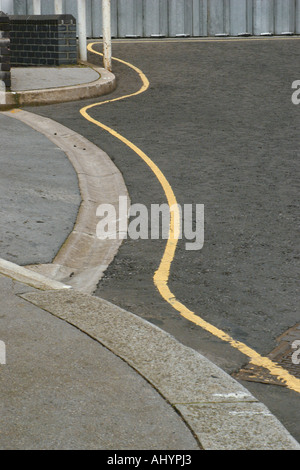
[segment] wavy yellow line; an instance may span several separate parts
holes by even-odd
[[[169,238],[162,258],[159,267],[154,275],[154,283],[163,299],[179,312],[181,316],[212,334],[216,337],[228,343],[250,359],[251,364],[267,369],[272,376],[276,377],[280,380],[290,389],[300,393],[300,380],[295,377],[279,365],[268,358],[262,356],[244,343],[235,340],[229,335],[204,320],[180,302],[171,291],[168,285],[170,274],[171,265],[174,259],[180,234],[180,214],[176,198],[172,188],[168,181],[157,165],[138,147],[116,131],[88,115],[89,110],[104,104],[114,102],[138,95],[147,91],[150,85],[149,81],[145,75],[140,69],[129,63],[117,58],[112,59],[132,68],[139,76],[142,82],[142,86],[137,92],[97,103],[84,107],[80,111],[83,117],[92,123],[108,132],[113,136],[121,141],[136,153],[151,169],[160,183],[165,193],[170,209],[172,206],[170,221]],[[100,52],[94,51],[93,46],[98,43],[92,43],[87,46],[89,51],[102,56]]]

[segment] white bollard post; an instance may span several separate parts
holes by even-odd
[[[103,48],[104,64],[104,68],[108,70],[108,71],[112,71],[112,48],[111,25],[111,0],[102,0],[103,16]]]
[[[36,15],[41,15],[41,0],[33,0],[33,14]]]
[[[54,8],[55,14],[59,15],[62,14],[63,14],[63,0],[54,0]]]
[[[80,59],[85,62],[87,61],[87,37],[86,16],[86,0],[77,0],[78,10],[78,15],[79,45],[79,49]]]

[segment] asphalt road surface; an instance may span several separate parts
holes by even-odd
[[[114,55],[139,67],[150,81],[150,90],[138,96],[93,108],[89,113],[94,118],[112,128],[143,150],[163,172],[173,189],[179,204],[205,204],[205,244],[201,251],[185,251],[185,240],[180,241],[171,269],[169,287],[178,300],[206,321],[265,356],[277,346],[277,338],[300,322],[299,307],[299,135],[300,107],[292,104],[292,83],[300,78],[299,61],[300,42],[296,39],[231,41],[131,41],[115,42],[113,49]],[[185,319],[162,299],[153,282],[153,276],[159,265],[166,245],[166,240],[126,240],[99,285],[96,294],[146,319],[171,333],[183,343],[197,350],[231,374],[237,372],[250,361],[241,352]],[[108,153],[123,174],[132,202],[146,205],[166,203],[166,198],[161,186],[147,165],[128,147],[108,133],[85,120],[78,111],[92,101],[36,108],[32,111],[52,118],[84,135]],[[300,441],[300,394],[282,386],[243,380],[244,385],[278,417],[298,441]],[[120,85],[108,99],[136,92],[142,84],[137,73],[124,64],[114,62],[114,70]],[[99,64],[100,57],[90,53],[89,60]],[[299,365],[293,371],[299,376]]]

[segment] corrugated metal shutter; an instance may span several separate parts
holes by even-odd
[[[275,34],[289,33],[293,34],[295,31],[296,4],[295,0],[278,0],[275,4]]]
[[[231,0],[230,7],[230,16],[229,14],[230,29],[229,34],[232,36],[245,36],[253,34],[253,5],[252,0]]]
[[[204,36],[204,37],[208,35],[208,0],[198,0],[193,2],[193,36]]]
[[[143,37],[143,1],[137,0],[119,0],[118,5],[118,37]]]
[[[300,0],[296,0],[296,12],[295,16],[296,24],[296,34],[300,34]]]
[[[13,2],[10,0],[0,0],[0,11],[2,11],[8,14],[12,14],[13,12]]]
[[[167,37],[169,34],[169,26],[168,22],[169,16],[168,2],[164,0],[149,0],[144,3],[144,37]]]
[[[112,31],[114,37],[139,37],[222,36],[300,34],[300,0],[112,0]],[[88,12],[87,10],[88,37],[102,37],[102,0],[87,0]],[[16,14],[23,14],[32,13],[32,0],[1,0],[2,8],[11,14],[13,5]],[[64,0],[64,11],[77,17],[77,0]],[[54,13],[53,0],[42,0],[42,10],[43,14]]]

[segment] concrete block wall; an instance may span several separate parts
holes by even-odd
[[[11,66],[49,66],[72,65],[77,63],[76,19],[71,15],[50,15],[36,16],[32,15],[28,16],[9,16],[10,23],[11,57]]]
[[[8,16],[1,12],[0,13],[0,81],[4,83],[6,89],[11,87],[11,77],[10,48],[10,24]],[[2,91],[2,85],[0,91]],[[0,84],[3,85],[3,83]]]

